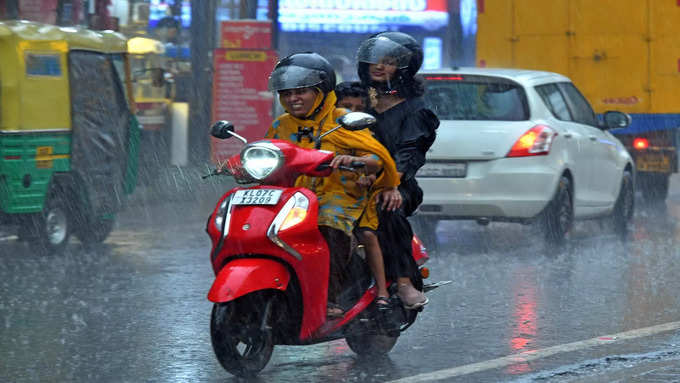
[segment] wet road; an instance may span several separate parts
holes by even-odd
[[[557,250],[545,246],[533,227],[494,223],[485,228],[471,222],[442,222],[437,229],[441,250],[431,255],[431,280],[448,279],[454,283],[429,293],[431,302],[386,359],[366,361],[356,358],[343,341],[300,347],[276,347],[272,360],[257,381],[265,382],[504,381],[607,381],[621,379],[620,374],[653,363],[672,366],[680,354],[680,332],[673,326],[680,318],[680,189],[675,181],[665,208],[638,206],[630,239],[624,244],[606,226],[596,222],[578,223],[565,248]],[[222,369],[212,353],[209,335],[210,304],[205,297],[213,278],[208,260],[209,242],[203,228],[214,199],[133,205],[121,216],[114,234],[101,246],[87,250],[74,239],[64,255],[36,257],[12,235],[0,234],[0,381],[23,382],[223,382],[238,381]],[[671,323],[664,331],[654,327],[641,336],[638,330]]]

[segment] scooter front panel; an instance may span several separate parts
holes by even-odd
[[[229,207],[229,221],[225,222],[227,234],[222,242],[220,239],[222,232],[209,225],[208,231],[213,241],[213,268],[217,276],[222,267],[235,257],[257,257],[263,255],[280,259],[292,267],[299,282],[304,306],[300,337],[306,339],[325,322],[327,297],[329,266],[329,253],[327,244],[318,229],[318,204],[316,196],[312,191],[302,188],[282,188],[283,192],[277,205],[235,205]],[[279,238],[294,249],[300,255],[299,259],[271,241],[266,234],[283,205],[297,192],[304,194],[309,200],[309,205],[305,219],[301,222],[277,233]],[[258,186],[257,188],[277,188],[270,186]],[[211,219],[214,222],[214,214],[218,212],[217,208]]]

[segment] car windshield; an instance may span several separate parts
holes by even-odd
[[[429,107],[436,113],[440,120],[481,120],[504,121],[518,121],[527,120],[529,116],[526,98],[524,91],[518,84],[504,79],[479,76],[465,76],[461,75],[439,76],[425,75],[426,85],[425,100]]]

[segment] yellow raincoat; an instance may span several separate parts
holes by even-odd
[[[319,224],[341,230],[350,235],[357,220],[361,217],[361,226],[376,230],[378,225],[376,206],[373,197],[385,187],[396,187],[400,183],[395,163],[386,148],[375,139],[369,129],[351,131],[341,128],[322,139],[321,149],[334,152],[338,155],[366,156],[373,155],[384,169],[369,191],[356,183],[360,175],[354,172],[334,170],[329,177],[316,177],[300,176],[296,182],[296,186],[309,188],[316,193],[319,203]],[[298,143],[298,128],[312,128],[315,137],[337,126],[337,119],[347,112],[335,107],[336,97],[334,92],[329,92],[324,101],[323,94],[319,92],[312,111],[318,108],[322,100],[323,104],[314,119],[300,119],[286,113],[277,118],[264,137],[288,140],[303,148],[314,148],[314,141],[304,136]]]

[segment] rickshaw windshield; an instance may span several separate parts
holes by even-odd
[[[164,70],[166,70],[163,58],[156,54],[134,54],[130,56],[131,72],[134,80],[134,95],[136,100],[153,99],[164,99],[169,98],[170,92],[169,85],[163,77]]]
[[[123,90],[126,100],[130,100],[130,96],[128,93],[126,78],[125,62],[123,55],[119,53],[120,54],[113,54],[111,55],[114,68],[120,84]]]

